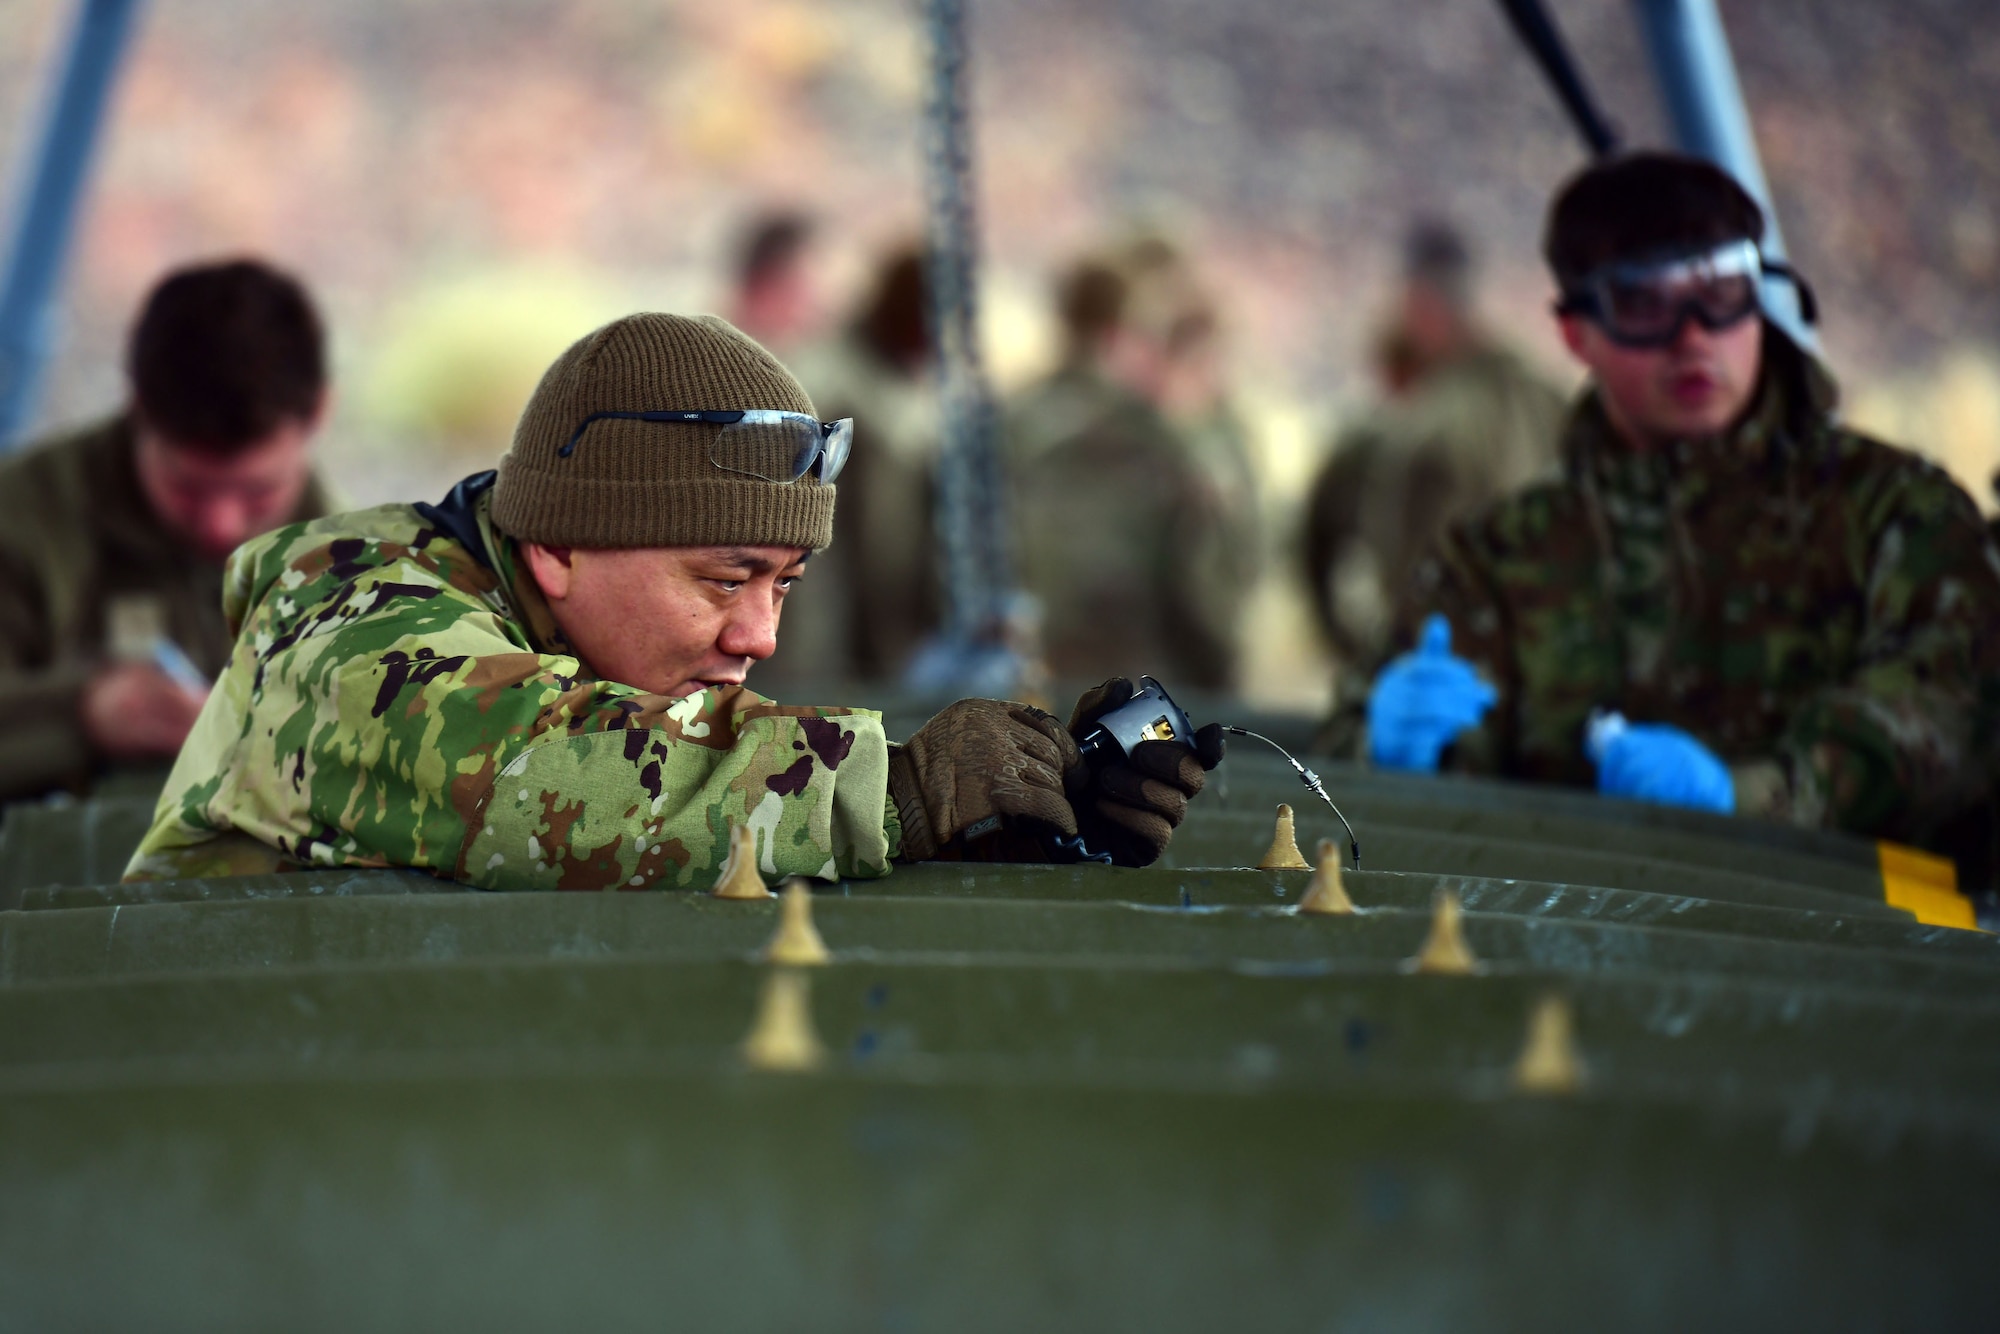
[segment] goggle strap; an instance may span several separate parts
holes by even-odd
[[[1762,266],[1765,274],[1781,278],[1791,283],[1798,297],[1800,318],[1804,324],[1816,327],[1818,323],[1818,312],[1816,296],[1812,287],[1794,267],[1785,261],[1765,259]]]

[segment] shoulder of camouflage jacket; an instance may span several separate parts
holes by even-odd
[[[726,856],[729,823],[759,820],[774,873],[884,872],[896,832],[886,821],[886,754],[877,715],[838,708],[783,708],[737,686],[673,700],[590,678],[574,658],[539,655],[512,616],[496,574],[406,506],[388,506],[283,528],[239,550],[229,569],[226,603],[241,632],[234,657],[182,757],[135,871],[173,873],[165,854],[234,828],[314,865],[410,865],[500,887],[572,885],[583,879],[688,883]],[[534,826],[518,842],[539,856],[482,850],[478,866],[467,863],[480,836]],[[500,802],[493,785],[504,770],[511,799]]]

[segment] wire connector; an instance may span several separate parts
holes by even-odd
[[[1271,746],[1294,768],[1306,788],[1326,803],[1340,821],[1348,836],[1354,870],[1361,870],[1361,860],[1358,841],[1348,821],[1327,792],[1319,775],[1290,754],[1285,748],[1266,736],[1238,726],[1222,725],[1226,733],[1253,738]]]

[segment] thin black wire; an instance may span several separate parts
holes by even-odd
[[[1270,738],[1238,726],[1222,725],[1225,732],[1260,740],[1275,749],[1297,772],[1307,789],[1324,800],[1340,821],[1349,838],[1353,867],[1358,872],[1361,868],[1361,858],[1358,842],[1350,823],[1327,792],[1319,776],[1291,755],[1286,749]]]

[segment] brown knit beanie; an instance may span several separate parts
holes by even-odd
[[[497,527],[515,538],[549,545],[608,548],[725,545],[825,548],[832,540],[835,488],[812,474],[785,485],[722,471],[709,458],[719,426],[609,419],[592,423],[569,457],[558,453],[591,413],[610,411],[723,411],[771,409],[817,415],[803,385],[763,347],[718,317],[644,313],[620,319],[589,334],[567,349],[546,372],[523,412],[494,488],[492,518]]]

